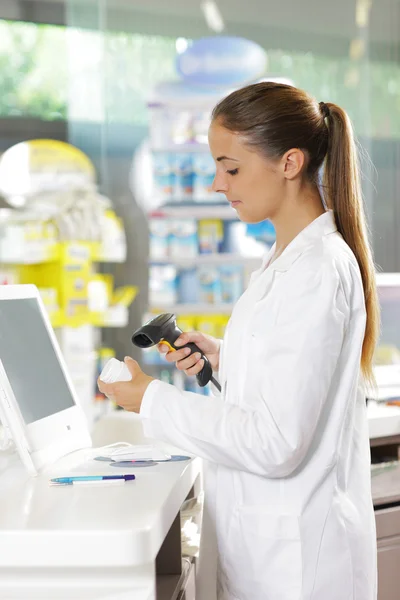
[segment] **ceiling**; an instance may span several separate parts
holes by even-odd
[[[355,19],[357,0],[337,0],[333,3],[329,0],[286,0],[279,2],[275,0],[216,0],[225,22],[227,34],[240,35],[253,39],[265,47],[276,47],[305,51],[309,50],[327,53],[348,54],[349,41],[358,34]],[[205,22],[200,6],[200,0],[0,0],[0,16],[4,18],[17,18],[46,21],[46,14],[50,23],[54,22],[55,16],[67,22],[89,27],[97,27],[104,22],[107,28],[176,36],[197,37],[211,34]],[[393,45],[400,44],[400,0],[373,0],[370,17],[370,25],[367,35],[373,46],[372,52],[384,59],[393,56]]]
[[[346,37],[355,33],[356,0],[337,0],[333,3],[329,0],[286,0],[279,2],[275,0],[215,0],[228,26],[233,25],[240,25],[282,29],[290,31],[298,31],[309,34],[319,33]],[[184,18],[194,21],[204,21],[199,0],[108,0],[107,5],[109,10],[115,10],[119,7],[127,8],[131,11],[151,15],[155,21],[165,16],[172,17],[178,20]],[[370,27],[371,38],[376,41],[393,40],[393,33],[400,35],[400,0],[372,0]],[[70,0],[70,2],[90,4],[91,0]]]

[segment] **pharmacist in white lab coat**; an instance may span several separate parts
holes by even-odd
[[[207,460],[206,496],[212,531],[216,536],[218,552],[218,600],[376,600],[376,551],[374,518],[370,487],[370,466],[364,383],[371,375],[371,364],[379,321],[372,259],[367,238],[351,125],[345,112],[334,104],[319,103],[297,88],[265,82],[246,87],[229,95],[215,108],[209,134],[210,149],[216,162],[215,190],[224,193],[242,221],[250,224],[270,218],[276,229],[276,242],[234,308],[222,343],[199,333],[182,334],[182,342],[195,341],[209,358],[222,383],[222,394],[211,398],[183,391],[146,375],[132,359],[125,359],[133,375],[132,382],[99,386],[121,406],[140,413],[147,435],[167,441]],[[189,374],[198,373],[204,362],[181,349],[166,356]],[[318,178],[323,166],[324,201],[319,193]],[[212,600],[216,585],[202,600]]]

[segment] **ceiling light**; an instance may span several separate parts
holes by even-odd
[[[358,0],[356,6],[356,25],[360,28],[364,28],[368,26],[370,10],[371,10],[372,0]]]
[[[180,37],[176,39],[176,50],[178,54],[181,54],[186,51],[186,50],[188,46],[188,41],[186,38]]]
[[[210,29],[218,33],[222,32],[225,27],[224,21],[220,11],[215,1],[216,0],[203,0],[201,3],[201,7],[207,24]]]

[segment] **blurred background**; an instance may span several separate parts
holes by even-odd
[[[232,307],[262,255],[274,241],[274,229],[268,222],[252,227],[240,223],[224,200],[210,190],[214,167],[207,151],[207,131],[211,108],[226,93],[249,82],[264,79],[283,81],[305,89],[319,101],[334,102],[348,110],[360,144],[364,195],[375,259],[382,312],[382,333],[375,360],[378,387],[369,398],[371,423],[381,422],[383,408],[387,430],[371,433],[372,463],[393,465],[398,460],[400,365],[400,85],[400,3],[396,0],[338,0],[333,4],[326,1],[207,0],[0,0],[0,284],[34,282],[40,290],[80,399],[91,422],[115,408],[97,392],[95,381],[108,358],[134,355],[148,372],[188,390],[208,392],[169,367],[153,349],[143,353],[131,345],[131,333],[151,316],[163,312],[174,312],[182,329],[198,329],[221,337]],[[389,552],[382,540],[380,554],[382,578],[380,600],[398,600],[400,585],[395,565],[400,558],[400,530],[399,544]],[[395,487],[400,501],[400,475],[384,473],[386,485]],[[394,497],[379,489],[375,501],[385,510]]]

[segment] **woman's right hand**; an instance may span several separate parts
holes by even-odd
[[[210,362],[213,371],[218,371],[219,365],[219,360],[221,341],[211,336],[198,332],[194,331],[192,332],[183,332],[175,342],[175,346],[182,346],[190,342],[195,343]],[[171,363],[176,363],[176,367],[190,376],[194,376],[200,372],[204,365],[204,360],[200,358],[200,353],[191,354],[189,348],[184,348],[174,351],[170,351],[169,347],[161,342],[158,346],[159,352],[165,355],[167,361]]]

